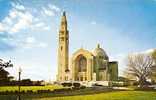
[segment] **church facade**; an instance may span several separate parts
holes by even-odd
[[[93,52],[91,52],[82,48],[78,49],[72,56],[71,60],[69,62],[69,32],[67,28],[67,20],[65,12],[64,12],[62,17],[61,20],[61,24],[59,32],[58,55],[58,68],[57,81],[116,81],[118,78],[118,62],[116,61],[109,61],[109,58],[105,51],[100,46],[100,44],[97,44],[97,45]]]

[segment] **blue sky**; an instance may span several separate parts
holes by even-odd
[[[156,44],[156,6],[156,0],[92,0],[0,0],[0,52],[1,58],[7,60],[11,59],[15,66],[8,69],[13,76],[17,77],[17,70],[19,66],[23,69],[22,76],[24,78],[30,78],[36,80],[40,79],[49,80],[54,80],[56,76],[57,70],[57,47],[58,31],[60,23],[60,18],[63,11],[67,12],[68,27],[70,34],[70,57],[78,49],[82,47],[88,50],[93,51],[97,43],[100,43],[109,56],[111,60],[115,60],[119,61],[119,71],[122,76],[125,67],[124,60],[127,55],[134,52],[140,52],[149,50],[155,48]]]

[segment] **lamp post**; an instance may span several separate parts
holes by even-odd
[[[21,74],[22,70],[19,66],[18,75],[19,76],[18,83],[18,91],[19,95],[18,96],[18,100],[21,100],[20,96],[20,92],[21,86],[20,87],[21,83]]]

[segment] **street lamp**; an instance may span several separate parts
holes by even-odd
[[[20,88],[21,82],[21,74],[22,70],[20,66],[18,72],[19,77],[18,82],[18,91],[19,93],[18,100],[21,100],[20,95],[20,90],[21,86]]]

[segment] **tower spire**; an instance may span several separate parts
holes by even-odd
[[[69,36],[67,27],[67,23],[66,14],[64,10],[62,17],[61,18],[61,23],[59,33],[59,42],[58,46],[59,44],[58,49],[58,74],[57,78],[59,78],[56,80],[61,81],[63,81],[68,80],[68,76],[66,76],[66,73],[69,72],[69,66],[68,62],[69,56],[68,58],[69,54]]]
[[[63,12],[63,16],[66,16],[66,12],[64,10]]]
[[[67,29],[67,23],[66,12],[64,10],[61,20],[61,25],[60,30],[62,31],[66,31]]]
[[[100,48],[100,44],[98,42],[97,47],[98,48]]]

